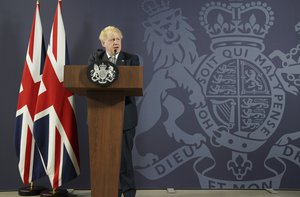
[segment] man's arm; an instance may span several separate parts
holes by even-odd
[[[137,55],[133,55],[132,58],[132,64],[131,65],[139,66],[140,64],[139,57]]]

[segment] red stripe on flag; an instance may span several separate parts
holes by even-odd
[[[75,113],[74,115],[73,109],[68,99],[65,99],[64,102],[64,110],[61,112],[64,114],[59,115],[60,118],[64,128],[69,141],[73,143],[69,144],[73,147],[72,148],[74,151],[76,158],[79,158],[79,151],[78,147],[79,147],[77,135],[74,135],[74,131],[75,132],[77,133],[76,120]],[[67,89],[66,91],[68,92]],[[71,116],[73,117],[70,117]]]
[[[58,186],[59,187],[60,170],[61,158],[61,137],[59,132],[56,128],[55,130],[55,166],[54,170],[55,170],[53,183],[53,187],[55,190]]]
[[[23,90],[24,91],[20,92],[19,97],[17,109],[21,109],[23,106],[27,105],[32,119],[33,119],[35,111],[35,107],[37,100],[38,93],[40,82],[35,83],[30,72],[26,61],[25,63],[23,72],[22,81]]]
[[[32,148],[32,136],[30,128],[28,126],[27,131],[27,135],[26,139],[27,137],[26,146],[25,156],[24,169],[24,184],[28,184],[29,182],[29,175],[31,163],[31,158],[32,154],[31,156]]]

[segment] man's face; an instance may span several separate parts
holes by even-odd
[[[106,50],[109,55],[112,56],[116,53],[119,53],[121,50],[121,39],[120,35],[116,32],[109,32],[107,33],[107,37],[103,42],[102,40],[102,45]]]

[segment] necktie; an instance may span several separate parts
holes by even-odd
[[[111,56],[109,59],[110,62],[114,64],[116,63],[116,57],[115,56]]]

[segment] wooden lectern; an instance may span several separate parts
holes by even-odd
[[[125,96],[142,96],[143,81],[142,68],[141,66],[118,66],[119,72],[119,77],[110,87],[100,87],[90,81],[87,76],[87,65],[66,65],[64,68],[64,86],[75,94],[87,97],[89,146],[90,164],[91,189],[92,197],[115,197],[118,195],[119,177],[121,150],[121,145],[123,126],[123,121],[125,102],[124,100]]]

